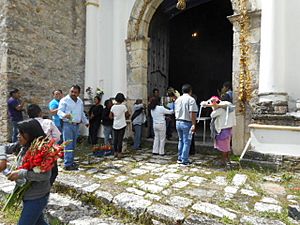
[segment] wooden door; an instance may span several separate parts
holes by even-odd
[[[153,17],[150,26],[149,31],[149,35],[150,39],[148,51],[148,96],[152,95],[152,90],[155,88],[159,89],[161,97],[166,94],[166,90],[168,86],[169,80],[169,23],[167,15],[163,14],[164,13],[158,11]]]

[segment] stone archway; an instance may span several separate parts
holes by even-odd
[[[152,18],[155,12],[159,6],[164,0],[145,0],[143,1],[137,0],[134,5],[131,14],[128,25],[128,30],[126,43],[127,57],[127,79],[128,91],[127,96],[131,99],[143,98],[145,101],[147,98],[147,79],[148,45],[149,41],[148,34],[149,25]]]
[[[128,24],[128,30],[126,43],[127,59],[127,95],[129,100],[129,104],[133,104],[133,101],[138,98],[142,98],[146,103],[147,99],[147,78],[148,56],[148,46],[149,42],[148,31],[151,20],[154,14],[160,5],[165,0],[136,0],[132,10]],[[260,10],[257,10],[256,0],[249,0],[248,8],[251,21],[250,33],[253,37],[251,41],[252,49],[250,53],[253,60],[250,67],[253,71],[253,81],[254,93],[258,88],[259,55],[260,37],[257,33],[260,33]],[[233,23],[234,28],[233,57],[233,62],[232,81],[235,101],[237,101],[239,86],[239,59],[239,48],[240,44],[239,39],[239,24],[238,20],[239,16],[239,0],[231,0],[234,15],[230,16],[229,20]],[[249,108],[245,115],[244,113],[237,113],[237,126],[235,129],[233,140],[233,149],[235,154],[240,154],[249,135],[248,126],[251,119],[251,113]]]

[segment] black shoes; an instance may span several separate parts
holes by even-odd
[[[76,163],[71,164],[73,165],[68,166],[64,166],[64,170],[69,171],[73,171],[78,170],[78,166],[79,167]]]

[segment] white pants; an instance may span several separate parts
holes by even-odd
[[[164,150],[166,135],[166,124],[164,123],[162,124],[153,124],[154,134],[153,152],[154,153],[158,154],[163,155],[165,154]]]

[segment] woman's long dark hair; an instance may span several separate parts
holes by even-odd
[[[150,110],[154,110],[155,109],[157,105],[159,105],[160,102],[158,97],[153,97],[150,99],[150,103],[149,106]]]
[[[29,120],[25,120],[18,123],[18,127],[20,134],[27,134],[26,137],[27,138],[28,138],[26,146],[23,146],[27,149],[29,148],[33,140],[39,137],[46,137],[46,136],[40,124],[37,120],[33,119],[27,119]]]

